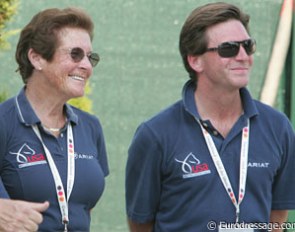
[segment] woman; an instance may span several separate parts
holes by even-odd
[[[43,214],[43,221],[38,231],[90,231],[90,211],[98,201],[104,189],[104,178],[109,173],[103,133],[99,120],[94,116],[80,110],[66,103],[69,99],[83,96],[86,84],[99,60],[98,53],[92,53],[93,23],[89,16],[82,10],[74,8],[67,8],[62,10],[53,8],[42,11],[35,15],[26,27],[22,30],[16,52],[16,58],[24,84],[23,88],[17,96],[8,100],[0,105],[0,172],[5,188],[11,198],[35,202],[49,201],[50,206]]]

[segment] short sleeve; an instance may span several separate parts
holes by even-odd
[[[132,141],[128,151],[128,156],[126,168],[126,180],[125,184],[126,190],[126,208],[128,217],[133,221],[140,223],[145,223],[154,220],[155,214],[159,207],[161,188],[161,176],[162,150],[153,132],[146,124],[142,124],[137,130]]]
[[[104,176],[107,176],[109,174],[109,170],[107,157],[107,153],[106,149],[104,136],[102,127],[98,119],[98,129],[99,127],[98,133],[99,131],[98,140],[98,152],[99,150],[98,160],[102,169]]]
[[[1,177],[0,178],[0,198],[9,198],[9,196],[3,184]]]
[[[278,171],[275,177],[273,185],[273,194],[272,209],[277,210],[282,210],[295,209],[295,174],[294,170],[295,166],[295,138],[294,131],[291,125],[287,119],[286,122],[286,126],[282,125],[283,133],[280,139],[281,139],[280,144],[282,144],[282,153],[281,166]]]
[[[2,121],[0,117],[0,120],[0,154],[0,198],[9,198],[8,194],[4,186],[1,178],[3,162],[6,151],[6,140],[5,129],[3,121]]]
[[[0,119],[0,177],[1,177],[3,162],[6,151],[6,136],[7,138],[5,131],[5,123],[3,123],[1,116]]]

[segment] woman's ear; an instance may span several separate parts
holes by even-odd
[[[35,49],[30,48],[28,52],[28,58],[30,61],[33,67],[37,70],[42,70],[42,61],[43,59],[40,54],[37,53],[33,50]]]
[[[203,66],[202,57],[195,55],[197,56],[189,55],[187,56],[187,60],[191,68],[197,72],[195,73],[199,73],[203,71]]]

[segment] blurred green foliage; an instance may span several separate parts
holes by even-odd
[[[20,30],[9,30],[7,31],[5,30],[7,22],[9,22],[12,18],[12,16],[16,14],[19,3],[19,0],[1,0],[0,3],[0,49],[5,49],[9,48],[9,43],[7,42],[7,38],[12,35],[16,34]]]
[[[9,45],[7,41],[7,39],[10,35],[15,34],[17,30],[15,30],[5,31],[6,24],[10,19],[11,21],[12,16],[16,13],[19,2],[19,0],[1,0],[0,3],[0,50],[1,50],[10,46]],[[7,92],[3,91],[4,92],[0,92],[0,102],[1,102],[5,101],[8,97],[8,96]]]
[[[92,102],[89,96],[91,93],[91,88],[89,82],[87,82],[87,84],[85,88],[85,93],[83,97],[75,98],[68,101],[68,103],[84,111],[91,113],[93,113],[92,110]]]
[[[8,97],[6,92],[0,92],[0,103],[6,100],[7,98]]]

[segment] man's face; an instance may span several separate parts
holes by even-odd
[[[199,77],[198,81],[205,81],[209,83],[215,87],[213,88],[221,88],[225,90],[235,90],[244,87],[248,84],[250,73],[251,67],[253,63],[253,55],[248,55],[244,47],[240,45],[238,53],[234,56],[230,57],[221,57],[217,51],[209,51],[199,56],[201,68],[200,67],[198,75]],[[215,25],[207,29],[208,48],[216,48],[221,44],[227,42],[239,42],[251,39],[248,33],[240,21],[236,20],[228,20],[228,21],[221,23]]]

